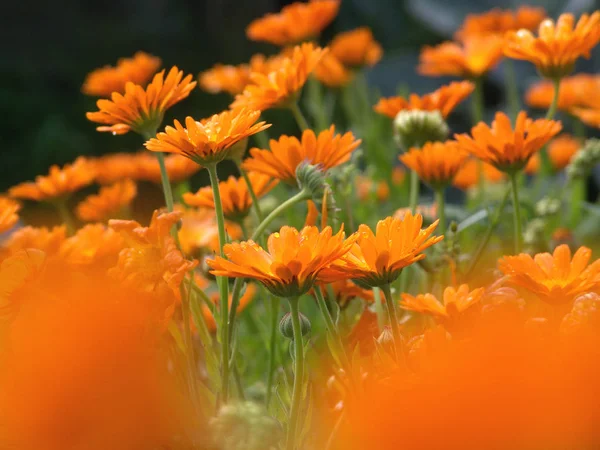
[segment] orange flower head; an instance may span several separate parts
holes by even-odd
[[[157,71],[161,64],[161,59],[140,51],[135,54],[132,58],[123,58],[119,59],[115,67],[107,66],[97,69],[88,74],[82,87],[83,93],[93,96],[104,97],[109,97],[113,92],[124,93],[126,84],[129,82],[139,85],[145,85]]]
[[[246,108],[263,111],[272,108],[284,108],[296,100],[309,76],[315,69],[327,51],[309,42],[295,47],[291,52],[291,55],[283,60],[280,68],[267,74],[253,73],[250,76],[252,82],[248,84],[242,93],[236,96],[234,101],[229,107],[233,109],[240,108]]]
[[[252,206],[252,199],[250,195],[246,181],[242,178],[237,178],[231,175],[227,180],[219,183],[219,190],[223,209],[223,213],[226,218],[235,222],[241,222],[248,214]],[[186,193],[182,196],[185,203],[191,206],[214,209],[215,205],[212,188],[207,186],[199,189],[196,193]],[[250,172],[248,176],[253,187],[254,192],[258,199],[265,195],[277,185],[278,181],[266,175]]]
[[[336,35],[329,45],[331,53],[334,56],[342,63],[347,66],[354,67],[358,67],[366,65],[371,66],[375,65],[381,59],[383,52],[381,45],[375,40],[371,31],[368,27],[361,27],[350,31],[340,33]]]
[[[561,78],[560,85],[559,96],[557,106],[559,110],[570,112],[575,108],[585,106],[588,102],[590,97],[595,91],[600,90],[600,75],[584,74],[577,74],[572,76]],[[546,80],[542,80],[530,86],[525,95],[525,100],[528,105],[535,108],[544,109],[548,109],[551,105],[554,95],[554,87],[552,81]]]
[[[96,177],[95,181],[100,184],[111,184],[125,179],[140,180],[141,178],[137,160],[139,153],[110,153],[91,160],[95,167]],[[144,149],[143,154],[147,153]]]
[[[273,294],[282,297],[297,297],[309,291],[315,281],[319,281],[319,274],[333,262],[348,252],[354,243],[354,238],[345,239],[343,229],[333,236],[331,227],[327,227],[320,231],[314,226],[305,227],[300,231],[288,226],[283,226],[280,231],[270,235],[267,242],[267,252],[252,240],[239,243],[226,244],[223,249],[227,259],[219,257],[207,261],[214,275],[219,276],[238,277],[255,279],[260,282]]]
[[[498,266],[503,273],[509,276],[509,282],[516,286],[522,287],[538,297],[542,301],[554,305],[570,303],[579,295],[588,292],[598,284],[598,273],[600,273],[600,259],[588,265],[591,255],[591,250],[586,247],[580,247],[571,260],[571,251],[568,245],[564,244],[557,246],[553,254],[545,253],[536,254],[533,258],[528,254],[522,254],[514,256],[506,256],[500,259]]]
[[[246,30],[246,34],[249,40],[267,42],[283,47],[298,44],[303,41],[316,38],[320,33],[336,16],[339,10],[340,0],[313,0],[306,3],[296,2],[284,7],[279,13],[267,15],[250,23]]]
[[[483,161],[493,165],[498,169],[505,172],[510,172],[524,168],[531,156],[541,149],[550,139],[560,132],[562,127],[560,122],[543,119],[533,120],[528,118],[523,110],[518,116],[513,130],[510,120],[502,111],[497,113],[491,127],[482,122],[473,127],[470,136],[466,134],[458,134],[454,136],[461,148]]]
[[[540,24],[537,37],[526,29],[508,33],[506,45],[504,49],[505,55],[511,58],[529,61],[535,65],[540,73],[546,78],[555,79],[560,78],[572,72],[576,61],[579,57],[589,58],[591,51],[600,40],[600,10],[590,15],[584,13],[577,22],[572,14],[562,14],[555,23],[552,19],[546,19]]]
[[[41,250],[30,248],[19,250],[0,261],[0,321],[4,322],[8,318],[17,313],[20,306],[18,299],[20,290],[32,289],[40,275],[44,270],[47,258],[45,253]]]
[[[475,85],[469,81],[463,81],[461,82],[453,82],[446,86],[444,86],[431,93],[421,96],[415,94],[411,94],[408,99],[399,96],[380,99],[373,109],[379,113],[385,115],[391,118],[395,118],[400,111],[409,110],[439,111],[445,119],[455,109],[455,107],[473,92]]]
[[[327,279],[342,275],[346,278],[351,278],[358,284],[365,287],[379,286],[390,283],[397,279],[403,268],[426,257],[423,251],[443,239],[443,236],[431,236],[437,226],[438,220],[425,229],[421,229],[423,219],[420,214],[413,215],[409,212],[401,219],[390,217],[378,222],[375,233],[366,225],[361,224],[357,233],[357,241],[350,251],[337,261],[333,263],[330,270],[326,271],[323,277]]]
[[[352,80],[352,74],[335,56],[328,52],[324,55],[315,69],[314,74],[319,81],[326,86],[332,88],[337,88],[345,86]]]
[[[208,209],[186,209],[180,208],[183,214],[181,227],[179,231],[179,238],[182,251],[186,254],[194,254],[199,251],[206,250],[214,253],[219,251],[219,246],[218,227],[214,210]],[[226,220],[226,231],[230,240],[236,240],[242,237],[242,231],[240,225]]]
[[[584,123],[592,127],[600,128],[600,106],[597,108],[576,108],[572,111],[575,116]]]
[[[173,183],[178,183],[187,180],[193,175],[199,171],[202,167],[192,160],[183,156],[176,154],[169,154],[164,159],[165,165],[169,179]],[[136,154],[136,163],[138,167],[137,171],[139,179],[151,182],[157,184],[161,184],[161,179],[160,166],[155,154],[150,154],[147,150]]]
[[[278,140],[270,140],[270,150],[254,148],[250,149],[250,157],[244,161],[244,168],[249,171],[253,171],[267,175],[296,186],[296,170],[301,163],[306,162],[312,165],[320,166],[323,172],[349,161],[351,154],[360,144],[362,140],[357,140],[351,132],[343,134],[335,134],[335,129],[333,125],[328,129],[323,131],[317,135],[311,130],[305,130],[300,140],[293,136],[282,135]]]
[[[257,54],[252,57],[249,64],[233,65],[228,65],[218,64],[206,71],[202,72],[199,76],[199,86],[206,92],[213,93],[226,92],[234,96],[242,93],[244,89],[251,81],[250,73],[258,73],[267,74],[279,68],[284,57],[280,55],[273,56],[268,58],[261,54]]]
[[[236,312],[239,314],[245,309],[256,296],[257,290],[255,284],[247,284],[243,293],[240,297]],[[208,331],[213,332],[217,331],[217,326],[216,321],[209,307],[203,303],[202,306],[202,311]],[[209,299],[213,302],[215,309],[219,309],[219,298],[217,293]],[[233,297],[231,293],[229,295],[229,305],[231,308]]]
[[[484,288],[478,288],[471,291],[467,284],[462,284],[456,289],[451,286],[445,288],[443,295],[443,303],[439,302],[435,296],[431,294],[420,294],[415,296],[405,293],[402,294],[402,300],[399,305],[404,309],[431,315],[438,319],[451,319],[463,313],[479,303],[484,294]]]
[[[456,39],[462,40],[490,35],[496,35],[503,38],[508,31],[517,31],[521,29],[535,30],[546,17],[546,13],[543,8],[526,6],[521,6],[515,11],[496,8],[481,14],[469,14],[466,18],[460,29],[454,34]]]
[[[109,226],[116,231],[120,232],[126,241],[125,248],[120,252],[117,265],[109,271],[110,275],[125,285],[143,292],[171,296],[175,299],[179,294],[179,289],[185,275],[197,265],[197,261],[188,261],[178,249],[175,241],[171,234],[171,229],[181,218],[182,214],[178,212],[165,213],[161,214],[155,210],[149,227],[142,227],[138,222],[130,220],[109,220]]]
[[[479,182],[479,166],[480,162],[473,158],[468,158],[463,164],[456,174],[453,180],[453,186],[463,190],[467,190],[473,187],[478,186]],[[504,173],[500,171],[490,164],[483,163],[483,175],[486,182],[494,184],[500,182],[506,177]]]
[[[2,247],[8,254],[13,254],[22,250],[33,249],[41,250],[48,256],[56,255],[66,238],[66,226],[58,226],[51,229],[44,227],[35,228],[37,227],[26,226],[15,231],[9,236],[7,240],[3,242]]]
[[[88,222],[99,222],[108,220],[111,216],[118,215],[124,208],[128,207],[137,193],[137,188],[135,183],[130,180],[124,180],[115,183],[109,186],[101,187],[98,194],[91,195],[78,204],[76,210],[76,215],[80,220]]]
[[[575,154],[582,147],[582,143],[574,137],[565,133],[557,137],[550,142],[548,146],[548,155],[555,170],[562,170],[568,165]]]
[[[387,182],[383,180],[378,181],[369,176],[363,175],[355,175],[355,182],[356,194],[359,200],[366,201],[370,199],[373,193],[374,193],[378,201],[382,202],[388,199],[390,195],[390,188]]]
[[[438,209],[436,203],[431,203],[427,204],[418,204],[415,209],[415,212],[423,216],[425,222],[433,222],[438,215]],[[412,209],[408,207],[404,207],[396,210],[392,217],[402,220],[407,214],[412,214]]]
[[[345,308],[352,299],[357,298],[369,303],[374,302],[374,295],[372,290],[363,288],[352,282],[352,280],[344,279],[330,283],[331,288],[332,288],[335,300],[341,308]]]
[[[95,168],[93,163],[83,157],[79,157],[71,164],[67,164],[62,168],[55,165],[51,166],[47,176],[37,176],[34,182],[26,182],[10,188],[9,195],[15,198],[27,199],[39,201],[63,198],[92,183],[95,178]]]
[[[201,165],[214,164],[227,159],[238,157],[239,151],[237,144],[245,144],[247,138],[271,126],[263,122],[256,123],[260,116],[260,111],[243,109],[237,110],[227,110],[199,122],[188,116],[185,121],[185,128],[179,121],[175,120],[174,127],[167,126],[164,132],[160,132],[156,136],[145,143],[146,148],[151,151],[179,154],[188,158]]]
[[[192,75],[183,76],[183,71],[179,71],[177,67],[172,67],[165,78],[165,70],[156,74],[150,84],[146,88],[131,82],[126,83],[124,95],[116,92],[111,95],[111,100],[105,99],[98,100],[97,105],[99,111],[86,113],[86,117],[91,121],[105,125],[97,127],[97,131],[106,132],[111,132],[116,135],[134,131],[144,136],[154,134],[162,122],[165,111],[175,104],[186,98],[195,86],[196,82],[192,80]]]
[[[403,154],[399,158],[405,165],[416,172],[419,176],[421,180],[436,189],[450,184],[462,165],[467,160],[468,156],[465,152],[461,150],[457,142],[453,141],[448,141],[444,142],[428,142],[421,148],[413,148],[408,152]]]
[[[456,76],[462,78],[476,78],[484,74],[494,67],[500,60],[502,56],[503,39],[492,35],[484,37],[467,39],[461,44],[453,42],[445,42],[434,47],[427,46],[421,51],[418,72],[423,75],[432,76]]]
[[[0,234],[5,232],[11,229],[17,223],[19,219],[18,212],[21,207],[19,203],[12,199],[4,196],[0,196]]]
[[[68,238],[61,243],[59,250],[60,256],[69,264],[76,266],[87,266],[105,270],[116,265],[119,253],[123,249],[125,241],[122,236],[114,230],[104,225],[105,224],[88,224],[78,230],[74,236]]]

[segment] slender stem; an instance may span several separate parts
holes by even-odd
[[[76,229],[73,217],[68,207],[67,203],[68,199],[66,198],[60,198],[55,201],[54,205],[62,221],[66,225],[67,234],[70,236],[74,234]]]
[[[517,173],[511,173],[510,176],[512,196],[512,200],[514,213],[514,228],[515,250],[515,254],[519,254],[521,252],[522,244],[522,227],[521,210],[519,202],[518,193],[518,180]]]
[[[236,163],[238,170],[245,181],[248,189],[249,194],[252,200],[252,205],[259,221],[260,222],[264,219],[257,197],[250,179],[247,173],[244,169],[241,163],[241,160],[236,160]]]
[[[439,187],[435,189],[435,197],[437,212],[438,210],[439,225],[438,227],[439,233],[444,234],[446,231],[446,223],[445,206],[444,187]]]
[[[471,100],[472,118],[473,125],[475,125],[482,121],[484,116],[484,111],[483,82],[481,76],[473,80],[475,87]],[[484,195],[485,183],[484,171],[482,162],[478,161],[477,167],[478,177],[478,189],[477,196],[480,203],[483,199]]]
[[[198,400],[198,396],[196,372],[196,366],[193,348],[191,328],[190,323],[191,287],[193,283],[193,274],[190,274],[190,279],[187,291],[185,290],[183,282],[180,286],[180,291],[182,303],[182,318],[184,330],[184,337],[183,335],[186,351],[186,358],[188,370],[188,381],[190,393],[194,405]],[[187,305],[183,305],[184,302]]]
[[[302,113],[299,107],[297,102],[292,102],[289,107],[299,127],[303,132],[311,127],[309,125]]]
[[[234,378],[240,401],[245,401],[246,399],[243,386],[242,379],[241,375],[237,366],[234,361],[233,368]]]
[[[409,207],[412,213],[414,214],[418,205],[419,192],[420,188],[420,182],[419,177],[416,171],[412,170],[410,172],[410,180],[409,203]]]
[[[296,437],[298,425],[299,411],[301,406],[302,398],[304,371],[304,349],[300,319],[299,305],[298,298],[289,298],[294,339],[293,340],[295,353],[294,356],[294,378],[292,400],[288,425],[286,443],[286,450],[295,450],[296,446]]]
[[[578,224],[581,219],[582,213],[582,204],[586,199],[586,177],[584,176],[571,180],[571,202],[570,207],[569,228],[574,229]]]
[[[161,152],[155,152],[159,164],[161,177],[161,182],[163,190],[167,211],[172,212],[174,207],[174,203],[171,184],[169,178],[165,163],[164,154]]]
[[[553,98],[550,106],[547,112],[546,117],[547,120],[552,120],[555,115],[557,110],[560,92],[561,79],[558,77],[552,80],[553,84],[554,92]]]
[[[505,73],[504,72],[505,89],[511,118],[514,124],[521,107],[520,103],[520,99],[514,64],[514,62],[510,59],[506,58],[504,61],[504,65]]]
[[[273,384],[277,358],[277,346],[278,324],[280,303],[280,299],[275,296],[270,296],[270,334],[269,357],[269,362],[267,378],[266,408],[268,410],[272,396]]]
[[[230,334],[228,328],[228,308],[229,304],[228,287],[228,282],[226,277],[218,277],[217,281],[219,289],[220,303],[220,318],[221,324],[220,328],[221,348],[221,377],[222,375],[221,399],[223,403],[227,403],[229,394],[229,378]],[[206,166],[209,173],[212,188],[218,227],[219,241],[219,254],[224,258],[223,247],[226,241],[225,223],[219,188],[219,181],[215,163]]]
[[[319,309],[326,325],[326,329],[331,339],[331,341],[336,348],[334,350],[343,368],[350,377],[351,372],[350,369],[350,363],[347,356],[340,336],[338,332],[324,298],[320,287],[316,286],[314,289],[315,297],[317,301]]]
[[[386,302],[387,309],[388,315],[388,319],[392,330],[396,360],[399,361],[399,347],[401,342],[401,338],[397,314],[395,303],[393,300],[391,292],[390,283],[381,286],[381,290],[383,291]]]

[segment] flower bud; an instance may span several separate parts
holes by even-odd
[[[294,339],[293,330],[292,318],[290,313],[286,313],[282,318],[279,324],[279,330],[282,335],[287,338],[292,340]],[[300,314],[300,321],[302,336],[307,336],[311,331],[312,326],[308,318],[301,313]]]
[[[307,162],[303,162],[296,168],[296,176],[297,182],[300,188],[308,191],[314,200],[320,200],[322,199],[325,187],[325,174],[320,165],[312,165]]]
[[[443,117],[439,111],[404,110],[399,112],[394,121],[394,138],[398,146],[404,151],[406,151],[413,147],[420,147],[427,142],[443,141],[448,137],[449,129]]]
[[[394,354],[394,339],[392,331],[390,326],[385,326],[383,330],[377,339],[377,344],[387,352],[392,355]]]
[[[590,169],[600,162],[600,139],[588,139],[580,150],[576,152],[568,166],[566,168],[566,172],[568,179],[572,179],[584,177],[588,174]]]

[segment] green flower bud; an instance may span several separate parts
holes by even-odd
[[[294,336],[293,333],[293,329],[292,318],[290,313],[286,313],[282,318],[279,324],[279,330],[282,335],[287,338],[293,340]],[[302,336],[307,336],[311,331],[312,326],[308,318],[301,313],[300,314],[300,321]]]
[[[325,174],[319,165],[313,165],[303,161],[296,169],[296,176],[297,182],[300,188],[309,191],[313,199],[320,200],[323,195],[325,187]]]
[[[585,177],[594,166],[600,162],[600,139],[588,139],[580,150],[575,154],[566,168],[566,172],[568,179],[572,179]]]
[[[448,137],[449,129],[443,117],[439,111],[404,110],[398,113],[393,123],[395,141],[402,150],[406,151],[413,147],[420,147],[427,142],[443,141]]]

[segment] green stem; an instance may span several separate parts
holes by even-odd
[[[399,350],[401,341],[401,337],[398,320],[395,302],[393,300],[391,292],[390,283],[381,286],[381,290],[383,291],[386,302],[387,309],[388,315],[388,319],[392,330],[394,345],[396,360],[399,361]]]
[[[301,406],[302,398],[304,371],[304,347],[300,319],[300,315],[298,298],[290,298],[291,317],[292,321],[295,352],[294,357],[294,378],[292,400],[288,425],[286,443],[286,450],[295,450],[296,446],[296,437],[298,425],[299,411]]]
[[[219,289],[220,303],[220,320],[221,324],[220,328],[221,348],[221,380],[222,384],[221,391],[221,401],[227,404],[229,393],[229,380],[230,334],[228,328],[228,308],[229,304],[228,287],[228,282],[226,277],[217,277],[217,281]],[[216,164],[210,164],[206,166],[208,171],[212,188],[218,227],[219,241],[219,253],[221,257],[224,257],[223,249],[226,239],[225,223],[219,188],[219,182],[216,168]]]
[[[511,173],[510,176],[511,185],[512,199],[514,214],[514,228],[515,250],[515,254],[519,254],[521,252],[522,244],[522,227],[521,210],[519,202],[518,193],[518,178],[517,173]]]
[[[289,108],[293,115],[299,127],[303,132],[311,127],[309,125],[302,113],[299,107],[297,102],[295,101],[290,104]]]
[[[582,204],[586,199],[586,176],[576,178],[571,181],[571,202],[570,207],[569,228],[573,229],[577,226],[581,219],[582,208]]]
[[[554,93],[552,101],[545,118],[550,121],[555,115],[557,110],[560,92],[560,87],[561,79],[558,77],[552,80],[553,83]]]
[[[280,299],[275,296],[270,296],[270,334],[269,357],[269,362],[267,378],[266,409],[268,410],[272,396],[274,376],[275,372],[277,357],[277,347],[278,325],[280,303]]]
[[[180,291],[182,302],[182,318],[184,330],[184,340],[186,351],[186,359],[188,368],[189,388],[193,403],[196,405],[198,400],[198,393],[196,373],[196,367],[192,340],[192,336],[190,324],[191,298],[191,286],[193,283],[193,275],[190,273],[190,280],[187,291],[184,287],[183,281],[180,287]]]
[[[315,297],[317,301],[319,309],[326,325],[326,329],[335,348],[334,350],[338,359],[346,373],[350,376],[351,372],[350,367],[350,363],[345,351],[342,340],[335,325],[324,298],[320,287],[316,286],[314,289]]]
[[[244,402],[246,399],[243,386],[241,374],[239,373],[239,369],[235,363],[233,365],[234,381],[235,379],[236,388],[238,392],[239,399]]]
[[[444,187],[439,187],[435,189],[435,198],[439,221],[439,225],[438,227],[439,233],[444,234],[446,231],[446,221],[445,208]]]
[[[67,203],[68,199],[66,198],[60,198],[55,201],[54,205],[58,213],[60,218],[66,227],[67,233],[70,237],[74,234],[76,229],[73,217],[68,207]]]
[[[514,63],[511,59],[506,58],[504,61],[504,66],[505,72],[504,76],[505,84],[505,88],[511,119],[514,123],[521,107],[517,81],[515,72]]]
[[[482,78],[478,77],[473,80],[475,87],[472,95],[471,104],[472,120],[474,126],[483,120],[484,110],[484,102],[483,93]]]
[[[410,180],[409,203],[409,207],[412,213],[414,214],[418,205],[419,192],[420,188],[420,182],[419,177],[416,171],[412,170],[410,172]]]
[[[252,200],[252,205],[260,223],[263,219],[263,215],[257,197],[250,179],[246,171],[244,170],[240,160],[236,160],[236,163],[238,170],[245,181],[248,189],[249,194]]]
[[[169,180],[168,174],[165,163],[164,154],[161,152],[155,152],[159,164],[161,177],[161,182],[163,190],[165,201],[166,206],[168,212],[172,212],[174,208],[174,204],[172,191],[171,184]]]

